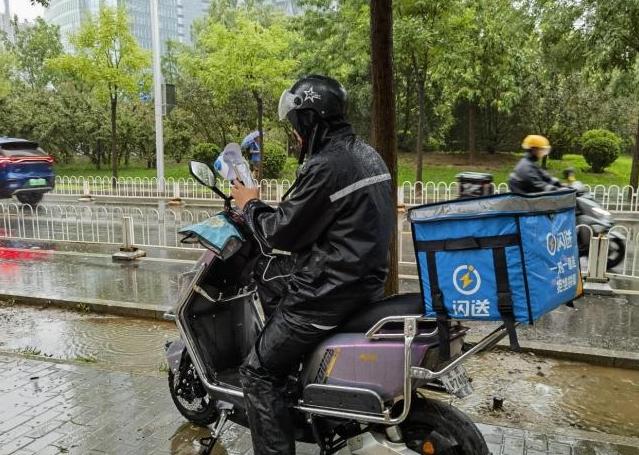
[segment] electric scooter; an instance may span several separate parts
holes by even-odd
[[[435,398],[443,392],[462,397],[472,393],[472,387],[462,364],[472,356],[497,344],[508,333],[502,325],[468,350],[464,350],[464,337],[468,329],[453,320],[449,324],[449,359],[441,359],[437,322],[423,316],[423,300],[420,294],[402,294],[371,303],[330,333],[300,364],[299,369],[290,376],[288,387],[288,402],[295,424],[295,440],[319,445],[321,454],[334,454],[341,450],[354,454],[489,455],[488,448],[480,432],[470,418],[450,404]],[[253,346],[267,318],[249,270],[256,253],[255,240],[231,206],[231,199],[216,187],[214,173],[207,164],[192,161],[189,168],[194,177],[225,200],[225,209],[207,222],[212,232],[203,243],[207,248],[191,272],[182,277],[182,289],[175,310],[165,316],[176,322],[181,338],[166,345],[170,394],[179,412],[191,422],[211,427],[211,437],[201,441],[202,453],[209,454],[229,421],[248,428],[244,398],[237,371]]]

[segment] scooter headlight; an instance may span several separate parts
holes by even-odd
[[[591,210],[593,210],[593,212],[600,216],[605,217],[611,217],[611,213],[608,211],[601,208],[595,207]]]

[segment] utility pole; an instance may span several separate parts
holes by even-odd
[[[156,147],[157,189],[159,193],[163,193],[165,189],[164,174],[163,119],[162,73],[161,75],[160,52],[159,15],[158,4],[158,0],[150,0],[151,25],[152,37],[152,59],[153,75],[154,97],[155,123]]]

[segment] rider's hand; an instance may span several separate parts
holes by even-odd
[[[248,188],[243,185],[239,180],[235,180],[232,182],[231,193],[236,203],[237,207],[241,210],[243,210],[244,206],[248,201],[259,198],[259,187],[252,188]]]

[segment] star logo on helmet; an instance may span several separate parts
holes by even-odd
[[[310,100],[313,104],[315,99],[321,99],[321,97],[318,93],[314,92],[312,85],[309,89],[304,91],[305,96],[304,101],[305,102]]]

